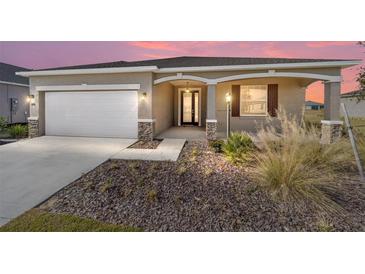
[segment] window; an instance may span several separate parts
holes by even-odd
[[[255,115],[267,115],[267,85],[240,85],[240,116]]]

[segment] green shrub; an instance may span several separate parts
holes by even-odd
[[[7,127],[7,119],[5,117],[1,116],[0,117],[0,132],[4,132]]]
[[[8,130],[9,133],[12,138],[17,138],[15,139],[26,137],[27,135],[27,126],[18,124],[16,125],[11,126]]]
[[[274,198],[283,201],[297,202],[308,200],[312,201],[317,207],[327,211],[337,211],[341,210],[338,204],[334,201],[334,197],[340,192],[340,187],[335,181],[336,172],[340,169],[353,167],[354,163],[351,148],[349,142],[343,139],[334,144],[326,145],[320,145],[320,136],[317,130],[313,127],[302,127],[299,122],[295,117],[288,117],[281,109],[278,114],[279,127],[269,126],[260,130],[258,134],[258,142],[260,143],[261,151],[255,154],[256,163],[255,167],[254,176],[257,182],[262,186],[267,189]]]
[[[111,178],[108,178],[107,180],[102,183],[99,189],[102,193],[106,192],[113,187],[113,182]]]
[[[234,163],[241,163],[246,162],[249,158],[250,154],[253,150],[255,147],[253,142],[251,138],[248,134],[244,133],[233,132],[229,137],[225,143],[223,145],[222,149],[227,158]]]
[[[210,141],[209,144],[210,147],[213,148],[214,152],[219,153],[223,152],[222,151],[222,148],[224,144],[224,141],[222,140],[213,140],[215,141]]]
[[[147,194],[147,200],[150,202],[155,202],[157,200],[158,196],[158,195],[157,191],[153,189],[154,190],[150,190]]]

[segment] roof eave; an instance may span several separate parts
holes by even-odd
[[[46,70],[40,71],[28,71],[16,72],[16,76],[17,75],[25,77],[38,76],[67,75],[90,74],[98,74],[121,73],[144,72],[153,72],[157,70],[159,68],[156,66],[142,66],[140,67],[124,67],[102,68],[79,69]]]
[[[242,65],[222,66],[212,66],[190,67],[185,67],[163,68],[159,69],[156,73],[163,73],[186,72],[209,71],[223,71],[246,70],[250,70],[273,69],[286,69],[309,68],[325,68],[334,67],[345,68],[361,64],[361,60],[352,60],[350,61],[334,61],[318,62],[296,63],[267,64]]]
[[[331,61],[317,62],[295,63],[267,64],[241,65],[219,66],[210,66],[188,67],[159,68],[156,66],[121,67],[105,68],[77,69],[51,70],[35,71],[30,71],[16,72],[16,75],[27,77],[34,76],[68,75],[87,74],[96,74],[121,73],[144,72],[167,73],[190,72],[213,71],[223,71],[246,70],[276,69],[286,69],[309,68],[327,68],[332,67],[345,68],[361,64],[361,60],[350,60],[348,61]]]

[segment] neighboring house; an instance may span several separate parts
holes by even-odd
[[[27,102],[27,98],[29,94],[29,82],[27,78],[22,77],[15,74],[18,71],[28,71],[28,69],[3,63],[0,62],[0,116],[6,117],[8,123],[26,123],[29,115],[29,103]]]
[[[130,62],[121,61],[117,62],[48,69],[16,73],[30,78],[30,93],[35,96],[35,101],[31,108],[31,116],[29,120],[30,136],[49,135],[136,138],[143,139],[150,139],[173,126],[191,126],[205,128],[208,139],[216,139],[217,133],[226,131],[227,105],[225,99],[227,93],[232,95],[231,129],[235,131],[242,130],[253,130],[260,124],[265,123],[267,116],[275,116],[277,108],[281,106],[290,114],[300,116],[305,102],[305,91],[307,86],[316,81],[323,81],[325,86],[325,116],[330,129],[339,119],[339,105],[341,69],[360,64],[358,60],[289,59],[279,58],[190,57],[171,58]]]
[[[352,117],[365,118],[365,98],[360,99],[359,95],[358,97],[360,91],[353,91],[341,95],[341,103],[345,103],[347,111],[350,117]]]
[[[306,101],[305,104],[305,109],[308,110],[319,110],[324,109],[324,104],[318,102],[310,101]]]

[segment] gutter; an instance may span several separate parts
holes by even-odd
[[[0,81],[0,84],[12,85],[25,87],[29,87],[29,85],[17,83],[14,82]]]

